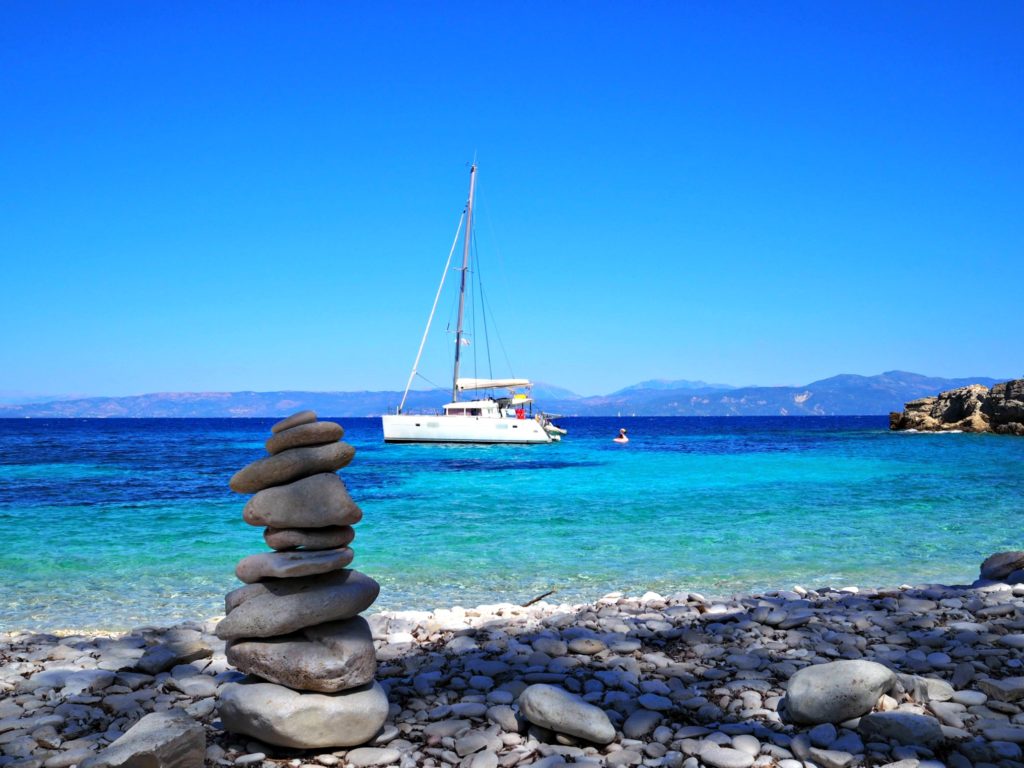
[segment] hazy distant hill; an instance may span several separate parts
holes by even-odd
[[[610,416],[621,415],[737,416],[772,415],[859,415],[882,414],[901,409],[906,401],[975,382],[989,386],[1003,380],[986,377],[946,379],[893,370],[876,376],[840,375],[799,387],[756,387],[722,388],[701,382],[656,380],[633,385],[610,395],[585,397],[554,385],[538,384],[533,392],[543,410],[564,415]],[[325,416],[375,416],[394,410],[401,398],[401,392],[317,392],[283,391],[275,392],[191,393],[161,393],[127,397],[101,397],[28,404],[0,404],[0,417],[134,418],[151,417],[274,417],[309,408]],[[450,398],[448,390],[410,391],[406,411],[439,409]]]
[[[146,418],[153,417],[272,417],[310,408],[323,415],[346,416],[373,416],[394,410],[401,400],[402,393],[391,391],[365,392],[322,392],[280,391],[270,392],[193,393],[160,393],[122,397],[99,397],[24,405],[20,404],[0,405],[0,417]],[[447,401],[450,393],[440,390],[427,392],[411,391],[405,407],[410,410],[438,408]]]
[[[1001,380],[988,377],[953,379],[929,377],[907,372],[891,371],[876,376],[840,375],[799,387],[742,387],[723,390],[643,388],[630,387],[608,396],[544,404],[546,409],[570,415],[677,415],[681,416],[786,415],[861,415],[884,414],[901,409],[906,401],[973,383],[989,386]]]
[[[613,392],[611,396],[618,396],[642,390],[688,390],[708,392],[736,389],[732,385],[716,383],[709,383],[701,381],[681,380],[654,379],[641,382]]]

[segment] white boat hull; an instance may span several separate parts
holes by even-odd
[[[383,415],[384,441],[390,443],[483,443],[533,444],[552,443],[552,438],[535,419],[521,419],[468,416],[416,415]]]

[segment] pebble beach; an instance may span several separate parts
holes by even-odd
[[[346,750],[288,750],[224,732],[217,713],[217,689],[242,677],[227,664],[223,642],[213,633],[217,619],[165,628],[145,627],[114,635],[0,634],[0,765],[54,768],[83,764],[149,713],[180,710],[201,725],[206,766],[372,766],[490,768],[529,765],[655,766],[698,768],[897,766],[905,767],[1023,766],[1020,744],[1024,743],[1024,585],[982,580],[970,586],[930,585],[879,590],[840,589],[775,591],[714,601],[694,593],[603,596],[591,604],[573,605],[542,601],[526,607],[507,604],[417,612],[380,612],[369,617],[379,663],[377,678],[391,702],[386,724],[368,745]],[[809,703],[785,704],[788,686],[800,670],[840,661],[881,666],[883,676],[874,682],[854,679],[855,691],[871,700],[865,714],[836,722],[794,723],[791,714]],[[835,695],[809,706],[827,716]]]

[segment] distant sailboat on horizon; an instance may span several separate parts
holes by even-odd
[[[386,443],[470,443],[545,444],[559,441],[566,432],[553,424],[548,416],[542,413],[533,414],[532,381],[520,378],[460,378],[460,366],[463,348],[468,342],[464,334],[465,299],[472,230],[474,196],[477,167],[475,163],[470,168],[469,196],[445,268],[409,379],[396,413],[382,416],[383,435]],[[463,223],[463,256],[457,320],[451,402],[443,406],[443,413],[422,415],[402,413],[418,367]],[[502,395],[487,394],[467,400],[459,400],[462,393],[492,393],[501,389]]]

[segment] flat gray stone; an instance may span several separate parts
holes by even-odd
[[[266,451],[272,455],[291,448],[325,444],[341,440],[344,434],[343,428],[338,423],[327,421],[318,421],[292,427],[275,433],[265,444]]]
[[[148,647],[135,665],[136,669],[146,674],[155,675],[170,669],[176,665],[188,663],[212,656],[213,650],[200,641],[187,641],[177,642],[171,641]]]
[[[250,584],[265,578],[294,578],[315,575],[343,569],[350,564],[354,556],[353,549],[347,548],[320,550],[294,550],[290,551],[254,554],[244,558],[236,565],[236,575],[239,580]]]
[[[350,496],[341,477],[332,472],[316,474],[287,484],[267,488],[255,494],[246,504],[243,510],[243,519],[251,525],[281,528],[316,528],[350,525],[360,522],[363,513]]]
[[[346,546],[354,539],[355,533],[351,526],[334,526],[321,528],[281,528],[269,527],[265,529],[263,536],[268,546],[279,551],[296,549],[315,550],[334,549]]]
[[[345,757],[345,762],[355,768],[368,768],[372,766],[396,764],[401,760],[401,752],[397,749],[385,747],[361,747],[348,752]]]
[[[855,758],[853,754],[840,750],[836,750],[813,747],[809,750],[812,762],[821,768],[846,768],[854,763]]]
[[[622,729],[624,736],[631,739],[642,739],[649,735],[662,721],[663,715],[658,712],[642,709],[638,709],[628,716],[623,724]]]
[[[586,637],[578,637],[571,640],[568,644],[567,651],[574,654],[589,655],[594,655],[603,651],[607,650],[607,645],[599,639]]]
[[[659,711],[666,711],[672,709],[674,705],[671,699],[667,697],[652,693],[646,693],[639,696],[637,701],[643,707],[650,710]]]
[[[970,690],[960,690],[955,692],[951,701],[966,706],[977,706],[985,704],[989,697],[984,693],[980,691]]]
[[[354,457],[355,449],[347,443],[338,442],[321,446],[295,448],[255,461],[237,472],[229,482],[230,488],[239,493],[255,493],[266,488],[285,484],[298,479],[325,472],[334,472],[346,466]]]
[[[46,768],[69,768],[73,766],[86,765],[85,761],[89,758],[95,755],[94,749],[82,747],[76,747],[49,757],[43,764]],[[29,762],[28,765],[38,765],[38,763]]]
[[[712,743],[700,750],[700,761],[713,768],[748,768],[754,764],[754,756],[742,751],[728,747],[719,746]]]
[[[203,674],[199,674],[180,678],[169,677],[165,685],[196,699],[214,696],[219,685],[217,681],[211,676]]]
[[[62,692],[64,696],[69,696],[86,693],[92,693],[100,691],[113,684],[116,677],[114,671],[97,669],[86,669],[69,675],[65,682]]]
[[[465,719],[449,719],[428,723],[423,730],[424,737],[441,737],[439,738],[454,736],[461,731],[471,727],[472,721]]]
[[[180,709],[171,710],[147,714],[101,752],[80,762],[78,768],[142,768],[148,766],[155,768],[203,768],[206,744],[204,727]]]
[[[225,640],[272,637],[289,634],[303,628],[354,617],[370,606],[379,594],[379,583],[356,570],[346,569],[316,576],[269,581],[246,585],[228,594],[225,600],[226,616],[216,627],[217,636]]]
[[[860,719],[858,729],[865,741],[894,741],[902,745],[919,745],[931,748],[942,742],[944,737],[940,723],[933,717],[903,711],[874,712]]]
[[[916,700],[924,702],[933,701],[950,701],[955,693],[953,686],[943,679],[901,674],[897,676],[906,691]]]
[[[518,702],[521,714],[533,724],[560,733],[578,737],[602,745],[610,743],[615,737],[615,729],[603,710],[586,702],[580,697],[556,686],[545,684],[535,684],[527,687],[519,696]]]
[[[273,435],[300,425],[316,422],[317,416],[313,410],[304,410],[291,415],[275,423],[271,428]]]
[[[838,737],[837,730],[833,724],[829,723],[822,723],[811,729],[807,734],[810,741],[813,746],[821,748],[828,748]]]
[[[108,670],[92,669],[82,669],[63,667],[56,667],[37,672],[27,679],[17,679],[16,690],[23,692],[27,692],[42,688],[63,690],[64,697],[83,693],[100,691],[113,683],[115,678],[114,672]]]
[[[982,726],[982,731],[986,739],[990,741],[997,741],[1010,742],[1018,744],[1024,743],[1024,726],[1004,725]]]
[[[976,687],[993,699],[1004,702],[1016,702],[1024,697],[1024,677],[1012,677],[999,680],[993,679],[980,679],[975,682]]]
[[[376,655],[369,625],[362,616],[350,619],[313,626],[291,635],[261,639],[249,638],[228,642],[226,652],[228,662],[239,670],[295,689],[331,693],[365,685],[372,682],[376,669]]]
[[[489,736],[478,730],[470,730],[466,733],[455,740],[454,748],[458,757],[464,757],[482,750],[488,747],[490,743]]]
[[[489,707],[486,714],[488,720],[500,726],[502,730],[510,733],[514,733],[520,730],[520,721],[512,707],[507,705],[497,705]]]
[[[225,730],[254,737],[266,743],[299,749],[357,746],[370,741],[385,723],[389,706],[385,692],[378,683],[333,694],[298,692],[273,683],[244,681],[224,685],[220,697],[219,712]]]
[[[787,683],[786,706],[790,719],[797,723],[809,724],[826,723],[839,723],[865,714],[871,710],[882,695],[891,689],[896,679],[895,674],[885,666],[874,662],[859,660],[841,660],[807,667],[796,672]]]
[[[26,679],[20,679],[16,681],[16,689],[20,692],[27,692],[42,688],[47,689],[62,689],[71,675],[79,671],[78,669],[61,667],[46,669],[35,673]]]

